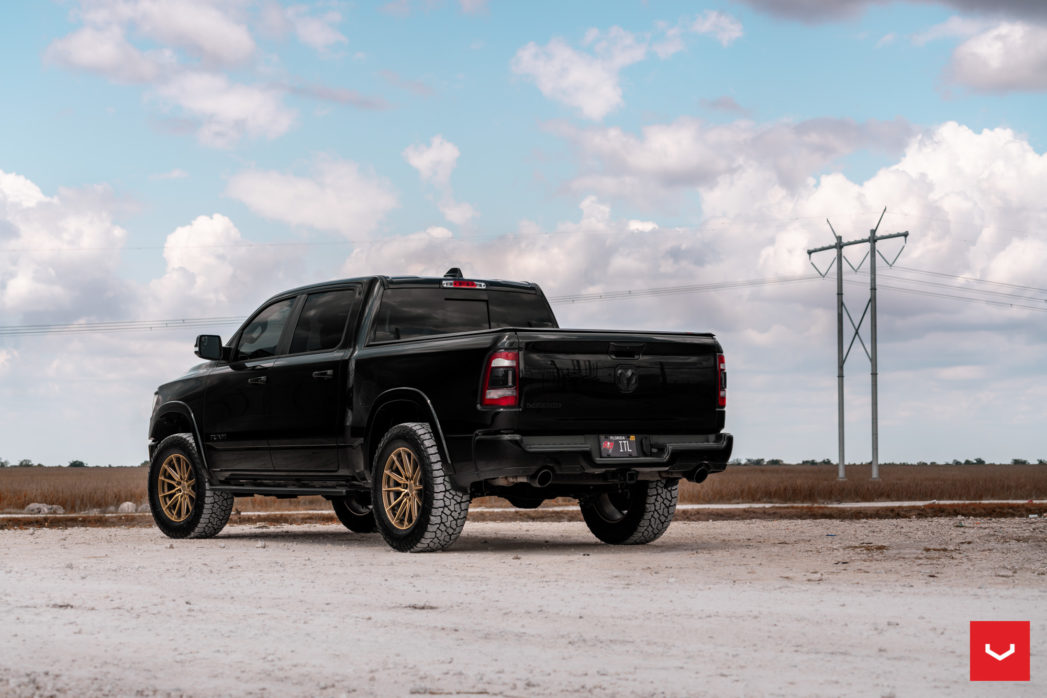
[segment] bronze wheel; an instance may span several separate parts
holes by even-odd
[[[375,451],[371,482],[371,497],[374,518],[379,532],[390,547],[401,552],[428,552],[446,549],[456,540],[464,525],[470,500],[469,493],[457,487],[447,469],[430,424],[418,422],[406,422],[393,426],[387,432]]]
[[[215,536],[226,524],[232,511],[234,498],[230,492],[216,490],[211,486],[192,433],[176,433],[165,437],[157,446],[152,456],[148,478],[148,492],[150,507],[155,524],[166,535],[173,538],[203,538]]]
[[[158,497],[162,511],[172,522],[179,523],[186,520],[192,512],[196,501],[195,484],[195,479],[192,466],[183,454],[175,453],[169,456],[163,461],[158,478]]]
[[[398,529],[405,531],[411,529],[417,521],[421,510],[424,493],[421,467],[418,458],[410,448],[400,447],[390,453],[386,459],[382,473],[382,503],[389,522]]]

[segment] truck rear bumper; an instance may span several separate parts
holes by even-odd
[[[599,435],[592,434],[553,436],[528,436],[511,434],[478,434],[472,438],[472,452],[475,469],[474,481],[508,477],[527,477],[542,469],[550,469],[556,478],[610,474],[622,471],[635,471],[641,474],[687,477],[701,469],[707,473],[723,471],[733,449],[733,435],[726,433],[699,435],[651,435],[642,437],[641,456],[625,458],[606,458],[601,456]]]

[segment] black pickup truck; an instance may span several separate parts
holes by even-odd
[[[732,435],[725,433],[726,373],[722,349],[712,334],[561,329],[537,284],[465,279],[457,268],[440,278],[374,276],[318,284],[281,293],[266,301],[224,345],[216,335],[200,335],[195,354],[207,361],[157,389],[149,429],[149,500],[156,525],[170,537],[211,537],[226,525],[236,496],[325,496],[346,528],[359,532],[379,531],[392,549],[414,552],[442,550],[458,539],[472,497],[497,495],[522,508],[534,508],[551,497],[576,497],[588,527],[602,541],[615,544],[646,544],[665,532],[673,516],[681,477],[697,482],[724,469],[732,449]]]

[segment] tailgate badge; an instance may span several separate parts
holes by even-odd
[[[634,392],[638,386],[639,377],[636,370],[630,366],[619,366],[616,370],[615,377],[615,381],[619,391],[626,394]]]

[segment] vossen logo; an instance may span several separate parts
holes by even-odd
[[[970,681],[1030,681],[1030,621],[970,621]]]

